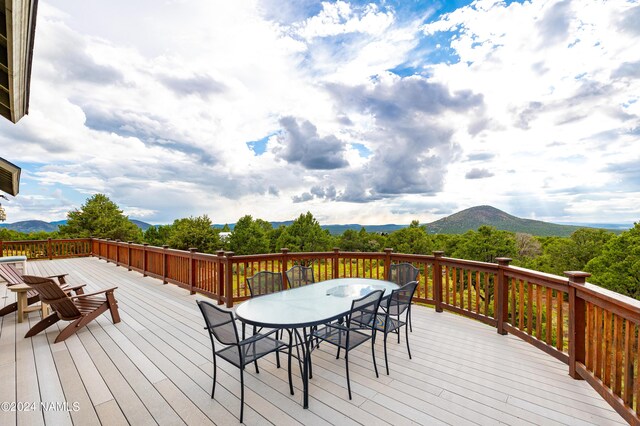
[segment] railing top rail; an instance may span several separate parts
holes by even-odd
[[[38,243],[46,243],[50,241],[53,243],[60,242],[87,242],[91,241],[91,238],[74,238],[62,239],[56,238],[58,239],[52,239],[30,240],[12,240],[10,241],[0,240],[3,244],[17,244]]]

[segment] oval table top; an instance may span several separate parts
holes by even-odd
[[[299,328],[313,326],[332,321],[341,317],[350,310],[352,301],[362,297],[375,290],[384,290],[384,297],[390,295],[392,290],[399,288],[397,284],[387,281],[365,278],[340,278],[320,282],[304,286],[253,298],[241,303],[236,310],[237,317],[245,323],[261,327],[274,328]]]

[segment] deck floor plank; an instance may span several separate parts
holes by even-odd
[[[304,411],[301,406],[302,384],[296,360],[293,365],[295,396],[289,396],[286,363],[278,370],[273,355],[260,360],[260,375],[250,365],[245,372],[245,423],[253,425],[333,424],[337,425],[494,424],[626,424],[585,382],[568,378],[566,365],[513,336],[498,336],[494,328],[459,316],[416,306],[413,310],[413,332],[409,334],[413,358],[409,360],[403,333],[400,345],[393,334],[389,336],[388,348],[390,375],[386,376],[381,335],[376,341],[376,356],[380,377],[375,377],[368,343],[349,353],[353,400],[348,400],[343,357],[335,360],[335,348],[326,344],[313,352],[314,376],[310,383],[310,408]],[[212,366],[210,342],[195,300],[206,298],[186,290],[94,258],[28,262],[28,272],[37,275],[68,273],[68,283],[85,283],[89,292],[118,285],[116,291],[122,322],[114,326],[108,312],[63,343],[52,344],[65,322],[60,322],[31,340],[22,337],[28,328],[40,318],[37,312],[31,313],[28,322],[17,324],[15,313],[0,318],[0,381],[0,399],[79,402],[79,412],[0,413],[0,424],[139,424],[143,425],[206,424],[238,425],[240,386],[238,369],[223,361],[219,362],[215,400],[211,400]],[[0,283],[0,307],[16,298]]]

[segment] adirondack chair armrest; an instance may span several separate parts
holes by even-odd
[[[68,274],[64,273],[66,274],[61,274],[51,275],[47,277],[50,278],[57,278],[60,284],[66,284],[66,280],[65,278]]]
[[[72,291],[78,294],[83,294],[83,290],[82,289],[87,285],[85,284],[80,284],[76,285],[66,284],[62,285],[61,283],[60,288],[67,293],[67,292]],[[78,290],[82,290],[79,293]]]
[[[92,296],[109,293],[113,293],[115,289],[119,288],[117,287],[114,287],[106,289],[90,293],[83,294],[72,296],[70,296],[70,299],[74,299],[83,298],[88,296]]]

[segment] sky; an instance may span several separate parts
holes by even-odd
[[[171,223],[175,219],[206,214],[215,223],[231,223],[245,215],[272,221],[290,220],[309,210],[322,224],[356,223],[369,224],[428,222],[476,205],[491,205],[519,217],[573,223],[632,223],[640,219],[640,2],[636,0],[427,1],[409,0],[355,1],[207,0],[40,0],[38,11],[29,114],[16,124],[0,120],[0,156],[23,168],[19,196],[3,202],[9,222],[33,219],[59,221],[94,193],[105,193],[131,217],[155,224]]]

